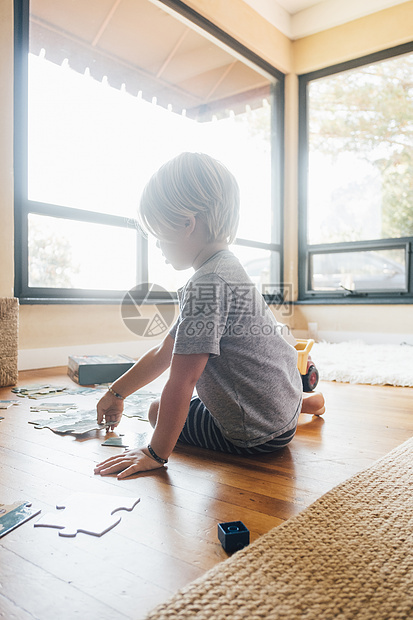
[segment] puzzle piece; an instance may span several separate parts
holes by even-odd
[[[121,435],[122,436],[110,437],[104,441],[101,445],[104,446],[122,447],[126,448],[129,447],[130,443],[125,437]]]
[[[65,391],[65,394],[72,395],[91,395],[94,393],[101,392],[103,388],[102,388],[101,384],[93,388],[89,387],[78,387],[80,386],[72,387],[67,387]]]
[[[73,386],[55,386],[40,384],[35,385],[14,387],[11,391],[21,398],[25,398],[36,399],[54,397],[62,395],[89,395],[98,391],[102,390],[102,386],[95,387],[97,388]]]
[[[148,440],[147,433],[128,433],[126,434],[120,434],[117,436],[111,436],[107,437],[105,441],[100,445],[105,446],[112,446],[117,447],[132,448],[141,446],[147,444]]]
[[[63,386],[56,386],[37,384],[37,385],[14,387],[11,391],[21,398],[27,397],[31,399],[47,398],[50,397],[57,396],[64,392],[66,388]]]
[[[117,525],[121,520],[121,515],[116,514],[122,509],[131,512],[141,499],[137,498],[79,493],[71,496],[62,504],[57,504],[58,512],[45,514],[35,523],[33,527],[46,527],[59,529],[59,536],[66,537],[75,537],[78,532],[84,533],[96,536],[101,536]]]
[[[16,400],[0,400],[0,409],[7,409],[12,406],[15,405],[19,405],[20,403]]]
[[[48,428],[54,432],[63,434],[68,433],[78,435],[86,433],[93,430],[98,430],[106,428],[107,424],[104,423],[98,424],[96,418],[96,410],[80,410],[76,411],[70,411],[65,414],[45,419],[30,421],[29,423],[34,424],[36,429]]]
[[[42,403],[38,405],[30,406],[30,411],[35,412],[43,412],[45,411],[49,413],[64,413],[70,409],[77,409],[77,405],[73,403]]]
[[[2,504],[0,502],[0,538],[6,534],[28,520],[37,515],[42,511],[38,510],[32,508],[32,504],[29,502],[19,500],[10,505]]]
[[[26,394],[30,392],[38,392],[39,390],[43,390],[50,387],[49,385],[43,384],[32,384],[34,385],[13,387],[11,391],[15,393],[19,393]]]
[[[142,420],[147,420],[148,411],[150,406],[153,401],[160,398],[160,394],[151,392],[138,392],[128,397],[127,401],[125,401],[124,411],[124,415],[128,417],[137,417]]]

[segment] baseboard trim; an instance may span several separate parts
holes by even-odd
[[[347,342],[356,340],[361,341],[367,344],[388,344],[399,345],[403,343],[407,343],[413,346],[413,334],[405,333],[368,332],[344,331],[337,331],[317,330],[317,332],[311,334],[311,337],[320,342],[323,341],[333,343]],[[310,336],[308,330],[293,330],[293,333],[296,338],[309,338]]]
[[[122,354],[137,359],[151,348],[162,341],[153,339],[111,343],[104,343],[84,345],[78,345],[37,349],[20,349],[18,353],[18,371],[64,366],[67,365],[69,355],[111,355]]]

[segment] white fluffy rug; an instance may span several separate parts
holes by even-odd
[[[405,344],[397,345],[369,345],[359,341],[335,343],[320,342],[314,344],[310,355],[318,369],[321,380],[355,383],[391,385],[398,386],[413,386],[413,346]]]

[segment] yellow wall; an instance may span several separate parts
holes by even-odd
[[[325,335],[332,334],[332,341],[338,341],[341,333],[344,339],[361,339],[367,342],[394,343],[399,344],[406,339],[413,345],[413,323],[411,306],[395,305],[323,305],[294,305],[291,316],[283,317],[281,313],[274,312],[279,320],[288,324],[293,333],[298,337],[307,337],[308,323],[316,323],[320,339],[326,339]]]
[[[296,121],[297,115],[297,86],[295,76],[316,70],[408,42],[413,40],[413,0],[351,22],[292,42],[292,59],[293,73],[287,79],[287,95],[286,108],[292,107],[294,119],[286,124],[286,200],[285,223],[285,245],[286,249],[285,276],[286,281],[293,282],[295,292],[297,288],[297,243],[296,236],[297,214],[297,164],[298,154]],[[288,322],[291,328],[297,332],[306,330],[308,322],[317,322],[320,330],[343,332],[411,334],[413,339],[412,305],[386,305],[347,306],[342,305],[296,305]]]
[[[305,72],[405,42],[413,38],[413,32],[408,25],[412,23],[413,0],[339,27],[292,42],[240,0],[187,0],[187,4],[202,14],[286,74],[286,202],[285,235],[286,248],[285,277],[297,289],[297,128],[298,124],[297,73]],[[20,307],[20,349],[24,350],[128,341],[134,340],[123,325],[118,306],[84,305],[35,305]],[[0,0],[0,158],[0,296],[11,296],[13,292],[14,269],[13,254],[13,103],[12,99],[13,87],[13,5],[12,0]],[[341,331],[412,333],[411,306],[339,306],[297,305],[292,308],[292,317],[279,317],[300,333],[306,330],[308,321],[317,322],[320,330]]]
[[[325,31],[292,42],[293,69],[295,73],[301,74],[317,70],[323,67],[343,62],[401,44],[412,41],[413,37],[413,0],[410,1]]]

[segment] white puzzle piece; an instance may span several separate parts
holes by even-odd
[[[160,393],[156,393],[144,391],[135,393],[129,396],[127,401],[125,401],[124,410],[123,414],[128,417],[136,417],[142,420],[148,421],[148,413],[151,403],[155,400],[160,398]]]
[[[42,403],[38,405],[30,406],[30,412],[39,412],[58,413],[65,414],[68,410],[77,409],[77,405],[74,403],[58,403],[52,402],[54,403]]]
[[[43,419],[31,421],[29,423],[34,424],[36,429],[48,428],[54,432],[63,434],[68,433],[76,435],[84,434],[93,430],[103,429],[108,425],[105,423],[98,424],[96,419],[97,415],[95,408],[94,410],[79,410],[75,411],[69,410],[64,414]]]
[[[59,536],[68,537],[75,537],[78,532],[84,533],[96,536],[101,536],[117,525],[121,520],[121,516],[117,513],[122,510],[131,512],[141,499],[127,497],[79,493],[71,496],[63,503],[56,506],[57,512],[45,514],[35,523],[33,527],[46,527],[59,529]]]
[[[15,405],[19,405],[20,404],[18,401],[14,400],[0,400],[0,409],[7,409]]]

